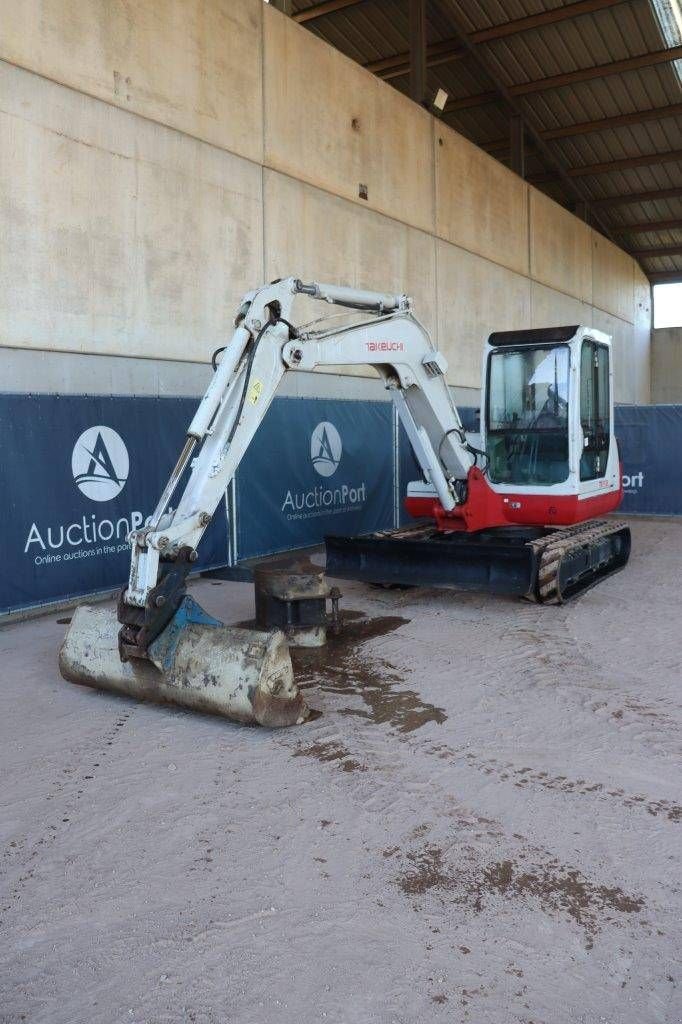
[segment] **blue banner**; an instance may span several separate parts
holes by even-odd
[[[237,473],[238,559],[316,544],[327,534],[358,534],[394,526],[394,455],[392,406],[389,402],[280,398],[274,400]]]
[[[620,509],[625,513],[682,515],[682,471],[681,467],[682,437],[682,405],[659,405],[654,406],[617,406],[615,412],[615,428],[623,464],[624,498]]]
[[[142,524],[152,511],[176,459],[197,400],[178,398],[30,395],[0,395],[0,483],[4,562],[0,582],[0,613],[116,588],[125,582],[129,566],[128,531]],[[408,521],[402,505],[408,481],[419,478],[421,472],[389,402],[276,398],[241,465],[231,495],[229,523],[222,503],[202,542],[198,567],[218,567],[251,557],[317,544],[328,534],[356,535]],[[614,420],[624,467],[625,496],[621,511],[632,513],[682,515],[682,406],[617,406]],[[473,410],[460,410],[467,428],[476,427]]]
[[[130,558],[126,535],[151,514],[183,442],[186,426],[197,404],[195,399],[0,394],[0,486],[3,538],[3,571],[0,577],[0,611],[8,611],[116,588],[127,580]],[[225,565],[227,557],[227,532],[224,511],[209,527],[201,546],[199,566]]]

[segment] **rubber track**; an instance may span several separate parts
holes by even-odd
[[[566,528],[531,542],[530,546],[534,549],[539,560],[536,593],[531,599],[543,604],[561,604],[565,600],[560,591],[559,578],[561,565],[566,554],[575,549],[580,548],[627,528],[625,521],[593,520],[575,526]]]

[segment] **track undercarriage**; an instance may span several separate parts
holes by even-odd
[[[604,519],[590,521],[565,528],[505,527],[470,533],[440,533],[431,522],[358,537],[326,537],[327,576],[385,584],[447,587],[520,596],[544,604],[559,604],[578,596],[599,581],[623,568],[628,561],[631,541],[629,527],[622,521]]]

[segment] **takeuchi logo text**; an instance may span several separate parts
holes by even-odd
[[[385,352],[404,351],[404,343],[397,341],[371,341],[366,343],[367,350],[370,352]]]

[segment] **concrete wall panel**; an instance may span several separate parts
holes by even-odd
[[[439,123],[435,127],[434,145],[436,178],[436,232],[442,238],[518,272],[527,274],[529,270],[528,225],[528,187],[522,179],[456,132]]]
[[[0,261],[0,345],[186,360],[205,360],[228,337],[234,309],[241,294],[262,278],[261,169],[255,164],[6,64],[0,66],[0,219],[4,229]]]
[[[475,388],[480,386],[483,345],[492,331],[522,329],[531,323],[531,305],[530,280],[441,240],[437,244],[438,322],[439,347],[449,362],[448,380],[453,385]]]
[[[682,403],[682,328],[657,329],[652,332],[652,359],[651,363],[652,381],[652,403]]]
[[[9,0],[1,5],[0,58],[113,104],[257,161],[262,158],[261,43],[262,0],[139,0],[133,4],[117,0]]]
[[[272,7],[265,7],[264,77],[265,81],[265,164],[315,186],[425,230],[433,231],[434,221],[432,119],[427,112]],[[359,185],[367,186],[367,201],[359,197]]]
[[[311,280],[318,280],[384,291],[405,291],[414,298],[416,315],[431,332],[435,331],[436,319],[434,239],[427,234],[271,170],[266,170],[264,177],[265,239],[265,275],[267,279],[292,275]],[[299,296],[294,307],[296,321],[300,322],[338,312],[322,303]],[[375,372],[367,367],[354,371],[346,368],[342,372],[368,376]]]
[[[593,275],[593,305],[631,323],[634,319],[634,275],[635,261],[626,253],[596,231],[592,231]]]
[[[530,188],[530,276],[539,282],[588,303],[592,300],[591,232],[587,225],[536,189]]]
[[[650,282],[637,263],[634,263],[634,325],[632,351],[626,354],[627,361],[632,364],[636,382],[636,395],[634,400],[638,403],[647,404],[652,401],[651,386],[652,295]]]
[[[531,288],[532,309],[531,320],[532,327],[548,327],[584,324],[590,325],[592,321],[592,307],[586,303],[540,284],[532,281]]]
[[[621,403],[635,403],[640,385],[631,356],[634,343],[634,330],[632,324],[611,315],[593,306],[592,315],[592,326],[610,335],[612,339],[612,356],[614,364],[615,401]]]

